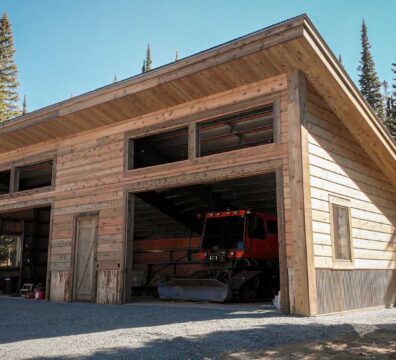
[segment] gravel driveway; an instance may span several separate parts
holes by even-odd
[[[396,309],[379,310],[310,318],[284,316],[271,309],[262,308],[258,305],[225,305],[169,303],[168,302],[131,304],[122,306],[75,303],[51,303],[40,301],[2,297],[0,301],[0,359],[109,359],[216,359],[228,353],[245,352],[253,352],[285,344],[326,339],[347,334],[356,334],[363,335],[374,331],[379,327],[385,327],[396,330]]]

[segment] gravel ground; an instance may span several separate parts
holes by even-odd
[[[323,340],[346,335],[364,336],[381,328],[396,332],[396,309],[377,310],[311,318],[284,316],[269,308],[262,308],[258,305],[242,305],[189,304],[165,302],[150,302],[120,306],[77,303],[52,303],[14,298],[0,298],[0,359],[140,359],[216,359],[224,356],[228,353],[253,352],[288,344]]]

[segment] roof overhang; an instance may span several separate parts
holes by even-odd
[[[261,30],[186,58],[139,75],[33,112],[0,124],[0,154],[44,141],[74,134],[140,116],[224,91],[297,69],[301,70],[309,81],[356,138],[372,158],[384,171],[396,187],[396,143],[384,127],[320,35],[306,15],[302,15]]]

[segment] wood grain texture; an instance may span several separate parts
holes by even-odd
[[[316,299],[315,276],[313,261],[313,252],[311,222],[310,191],[307,146],[308,148],[308,135],[305,127],[306,119],[306,88],[304,76],[301,72],[296,71],[289,74],[288,81],[288,117],[289,139],[288,147],[289,151],[289,157],[291,212],[292,219],[290,223],[293,240],[293,262],[294,298],[293,303],[295,307],[293,313],[304,315],[312,315],[316,314]]]
[[[321,314],[379,306],[392,307],[396,305],[396,270],[365,270],[363,269],[349,270],[316,269],[318,304],[318,313]]]
[[[308,94],[308,105],[309,157],[313,235],[315,250],[315,266],[322,268],[332,268],[335,264],[332,253],[332,248],[329,194],[348,200],[351,210],[351,230],[354,261],[354,269],[396,269],[396,190],[376,163],[371,160],[366,152],[313,88],[312,87]]]

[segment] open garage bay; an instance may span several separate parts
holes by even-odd
[[[132,281],[132,294],[136,302],[136,295],[156,295],[156,287],[158,283],[175,279],[196,278],[208,278],[208,271],[212,271],[209,277],[226,282],[223,269],[231,269],[243,274],[245,278],[260,272],[263,274],[252,279],[251,285],[237,285],[234,294],[238,300],[271,299],[279,290],[279,273],[276,176],[274,172],[262,175],[153,191],[130,194],[130,228],[134,229],[129,234],[133,236]],[[211,261],[213,255],[218,261]],[[238,255],[246,257],[241,259],[237,258]]]

